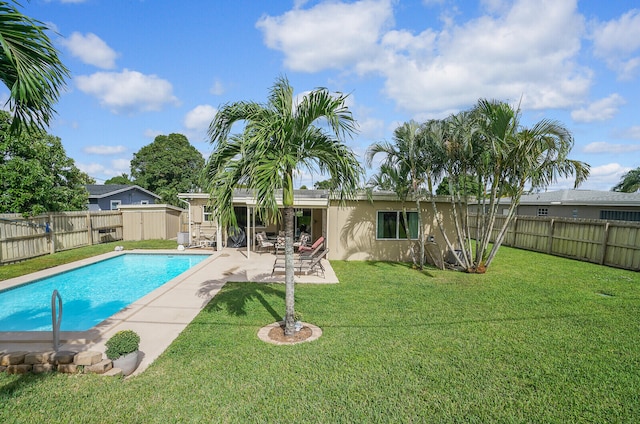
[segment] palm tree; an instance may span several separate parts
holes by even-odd
[[[612,188],[612,191],[618,192],[633,193],[640,191],[640,167],[630,171],[623,175],[622,179],[616,186]]]
[[[431,120],[424,124],[421,135],[424,139],[425,156],[430,159],[426,172],[427,187],[434,200],[433,182],[447,178],[451,195],[451,214],[460,251],[455,257],[458,265],[470,272],[483,272],[489,267],[499,248],[515,213],[515,209],[526,186],[534,189],[546,187],[559,177],[575,176],[576,187],[585,180],[589,173],[589,165],[567,158],[574,142],[570,132],[557,121],[542,120],[529,129],[520,125],[520,111],[503,102],[480,100],[474,109],[454,115],[444,120]],[[473,175],[476,179],[478,210],[474,233],[468,218],[469,193],[455,189],[462,186],[468,175]],[[500,229],[494,230],[496,219],[501,214],[500,201],[504,196],[511,196],[511,205]],[[453,252],[455,246],[445,232],[436,203],[432,200],[432,206],[448,249]],[[472,253],[471,239],[475,239],[475,257]],[[493,243],[489,252],[489,243],[492,239]]]
[[[28,17],[19,12],[15,6],[6,1],[0,1],[0,79],[10,91],[10,98],[8,104],[13,116],[11,129],[14,134],[22,128],[33,125],[41,130],[47,125],[55,112],[53,108],[65,83],[65,78],[69,76],[69,71],[59,60],[57,51],[46,34],[47,27],[41,22]]]
[[[418,220],[418,238],[419,246],[418,261],[416,261],[414,252],[412,247],[412,253],[414,262],[421,270],[424,265],[424,237],[421,199],[425,177],[425,168],[429,163],[425,156],[419,135],[420,125],[414,121],[408,121],[395,129],[392,142],[380,142],[372,144],[368,149],[366,155],[366,160],[368,167],[372,164],[374,157],[379,154],[385,155],[379,172],[370,182],[382,189],[386,186],[396,192],[403,205],[403,225],[408,226],[407,213],[405,203],[408,199],[413,199],[416,205]],[[410,233],[407,226],[406,231],[407,237],[410,241]]]
[[[353,198],[363,176],[363,170],[355,155],[343,142],[344,137],[356,133],[356,123],[344,102],[347,96],[339,93],[333,95],[325,88],[318,88],[305,95],[298,103],[294,97],[293,90],[286,77],[279,77],[271,89],[267,104],[243,101],[227,104],[220,109],[209,126],[209,136],[214,149],[205,168],[206,187],[210,193],[213,212],[220,220],[221,226],[237,225],[233,207],[233,190],[240,185],[253,189],[257,200],[257,213],[263,221],[274,222],[279,216],[277,196],[281,195],[284,209],[285,239],[285,301],[286,305],[285,322],[285,335],[294,334],[294,265],[293,260],[294,202],[293,177],[296,170],[302,167],[312,172],[317,171],[328,175],[332,183],[333,191],[340,199]],[[238,122],[244,122],[244,128],[241,133],[229,136],[233,125]]]

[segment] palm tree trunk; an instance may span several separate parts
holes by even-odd
[[[295,286],[294,275],[293,239],[294,227],[294,210],[293,206],[286,206],[285,209],[285,310],[285,335],[289,336],[294,335],[295,331],[294,311],[294,290]]]

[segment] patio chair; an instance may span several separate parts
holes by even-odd
[[[256,237],[257,242],[255,246],[261,250],[265,249],[270,250],[270,249],[275,247],[274,243],[269,241],[264,237],[262,233],[258,233],[257,232]]]
[[[324,268],[319,260],[326,256],[328,249],[323,249],[321,244],[314,251],[307,254],[294,255],[294,269],[299,273],[306,271],[304,270],[310,271],[316,267],[320,267],[324,275]],[[286,268],[285,263],[285,256],[279,256],[275,259],[271,275],[272,277],[277,270],[283,270]]]
[[[316,271],[322,271],[322,277],[325,278],[325,269],[321,262],[321,261],[327,254],[329,249],[324,249],[310,261],[305,260],[301,260],[299,269],[299,273],[303,273],[307,275],[311,272]]]
[[[306,247],[310,239],[310,235],[306,233],[302,232],[300,235],[299,240],[293,244],[294,248],[298,248],[298,252],[301,246],[305,246]]]
[[[325,240],[323,236],[321,236],[310,246],[299,246],[298,251],[301,253],[306,252],[310,252],[316,250],[318,246],[320,246],[324,243],[324,239]]]

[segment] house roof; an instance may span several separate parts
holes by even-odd
[[[609,191],[585,190],[561,190],[525,195],[521,196],[520,205],[600,205],[615,206],[640,206],[640,193],[625,193]]]
[[[85,185],[85,187],[89,193],[89,198],[93,199],[97,199],[117,194],[131,190],[138,190],[158,199],[160,199],[160,196],[137,185],[110,184],[108,185]]]

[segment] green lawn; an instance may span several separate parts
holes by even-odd
[[[402,264],[374,262],[331,262],[342,283],[335,285],[297,285],[296,306],[306,320],[320,326],[324,333],[318,341],[292,346],[276,346],[259,341],[256,334],[260,327],[273,321],[284,309],[284,285],[229,283],[156,362],[140,376],[127,380],[84,375],[0,375],[0,422],[166,423],[171,422],[548,422],[640,422],[640,274],[503,247],[488,274],[477,275],[431,270],[421,274]]]

